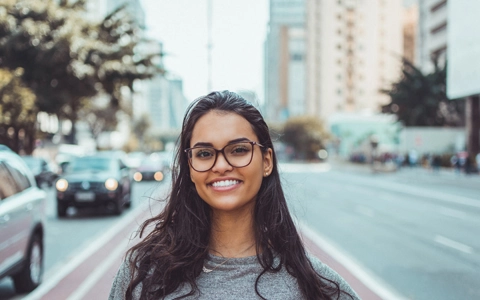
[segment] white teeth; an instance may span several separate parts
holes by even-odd
[[[234,185],[240,182],[236,180],[226,180],[224,181],[219,181],[212,183],[212,186],[215,187],[225,187]]]

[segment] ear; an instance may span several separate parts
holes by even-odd
[[[264,152],[263,157],[264,172],[263,173],[264,177],[268,177],[271,173],[273,169],[273,152],[271,148],[268,148],[267,151]]]

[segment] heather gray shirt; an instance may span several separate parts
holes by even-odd
[[[252,300],[262,299],[255,293],[255,281],[262,268],[258,261],[256,256],[241,258],[233,258],[222,264],[225,260],[225,258],[210,255],[205,262],[205,266],[209,269],[215,269],[209,273],[201,272],[197,279],[197,283],[199,290],[196,295],[185,299],[205,299],[217,300],[241,299]],[[268,272],[261,276],[259,281],[258,288],[262,296],[267,299],[284,300],[291,299],[303,299],[296,280],[283,267],[282,270],[276,273],[272,273]],[[330,268],[314,257],[310,255],[310,259],[316,271],[322,276],[338,283],[341,289],[353,296],[353,299],[360,299],[346,281]],[[110,293],[109,300],[119,300],[124,299],[125,292],[130,280],[130,271],[127,264],[123,263],[116,276]],[[165,298],[170,300],[190,292],[190,285],[184,285]],[[141,288],[141,284],[134,290],[134,299],[139,299]],[[342,293],[340,299],[351,299],[350,297]]]

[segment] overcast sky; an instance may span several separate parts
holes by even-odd
[[[228,89],[233,91],[244,89],[256,91],[258,97],[263,101],[263,46],[266,36],[268,17],[268,0],[212,0],[213,5],[212,32],[213,47],[212,54],[212,84],[213,90],[219,90]],[[141,0],[146,13],[146,22],[148,34],[153,38],[162,41],[166,52],[165,63],[166,69],[184,79],[184,94],[190,100],[207,93],[207,0]]]

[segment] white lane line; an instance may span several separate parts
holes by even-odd
[[[301,232],[312,241],[320,248],[327,253],[347,269],[364,284],[371,290],[383,299],[396,300],[402,300],[407,299],[396,292],[389,285],[356,262],[347,254],[341,250],[341,248],[335,245],[323,236],[316,232],[305,224],[297,220]]]
[[[126,253],[128,244],[128,240],[124,240],[119,244],[113,252],[109,254],[108,258],[104,260],[101,264],[97,266],[93,272],[89,275],[67,299],[68,300],[81,300],[93,287],[108,270],[113,264],[121,261],[122,254]]]
[[[439,210],[439,213],[443,215],[460,219],[466,219],[467,214],[465,212],[449,208],[441,206]]]
[[[81,252],[76,255],[60,269],[53,274],[49,272],[47,277],[45,274],[44,278],[49,278],[32,292],[22,299],[25,300],[34,300],[39,299],[46,294],[60,282],[60,281],[74,270],[104,245],[142,213],[149,206],[149,201],[147,201],[137,207],[129,213],[124,215],[103,234],[91,243]]]
[[[468,254],[472,254],[473,252],[473,248],[469,246],[453,240],[447,238],[440,235],[436,235],[434,239],[434,241],[445,246],[449,247]]]
[[[379,184],[378,180],[373,181],[368,179],[354,177],[354,179],[357,183],[356,184],[366,185],[384,190],[388,190],[430,199],[443,201],[445,202],[459,204],[472,207],[480,208],[480,200],[467,197],[444,193],[424,188],[416,187],[410,185],[385,181]],[[344,174],[344,177],[349,175]],[[351,178],[354,176],[348,176]]]

